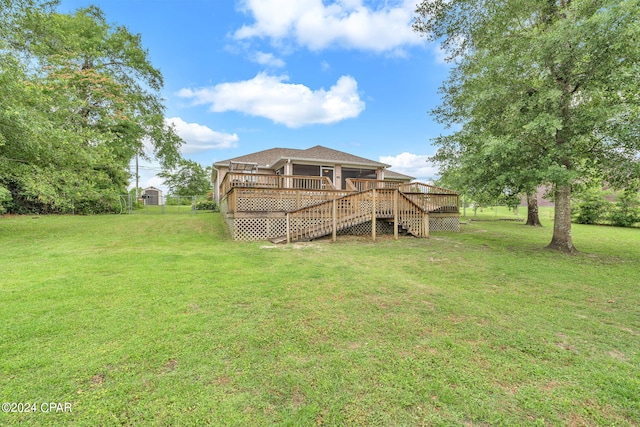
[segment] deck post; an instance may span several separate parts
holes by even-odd
[[[393,221],[394,227],[394,240],[398,240],[398,208],[399,194],[399,190],[396,189],[394,192],[394,214],[393,212],[394,217]]]
[[[337,237],[337,211],[336,200],[335,197],[332,201],[332,241],[336,243]]]
[[[376,239],[376,188],[372,189],[372,219],[371,223],[372,229],[372,240],[375,241]]]
[[[424,230],[423,234],[424,238],[428,238],[429,236],[429,218],[428,213],[425,212],[423,215],[423,226]]]
[[[286,217],[286,235],[287,243],[288,245],[291,241],[290,226],[290,214],[291,213],[287,212]]]

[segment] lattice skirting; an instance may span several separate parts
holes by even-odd
[[[337,232],[338,235],[371,235],[372,229],[372,221],[368,221],[363,223],[352,226],[343,230]],[[384,221],[378,220],[376,223],[376,234],[393,234],[393,224]]]
[[[239,196],[237,200],[237,212],[253,212],[257,211],[266,212],[272,212],[289,211],[301,208],[312,206],[325,201],[307,197],[301,197],[297,201],[295,197],[286,197],[281,198],[275,197],[262,197],[258,198],[250,197],[243,197]]]
[[[429,218],[429,230],[433,232],[443,231],[447,231],[460,232],[460,222],[458,216],[438,216],[430,213]]]
[[[278,237],[286,235],[286,218],[282,217],[259,217],[235,218],[225,215],[228,226],[234,239],[244,241],[267,240],[271,238]],[[432,214],[429,217],[429,229],[431,232],[448,231],[458,232],[460,227],[459,222],[459,217],[455,216],[436,216]],[[338,231],[338,235],[364,235],[371,234],[371,220],[364,223],[355,225],[344,230]],[[376,234],[393,234],[393,224],[379,219],[376,223]],[[291,224],[294,226],[311,226],[311,223],[303,224]]]
[[[266,240],[276,237],[282,236],[286,234],[286,218],[257,218],[240,218],[230,219],[229,226],[234,239],[243,241]]]

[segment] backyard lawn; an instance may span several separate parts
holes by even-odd
[[[462,233],[435,233],[428,239],[380,237],[374,244],[367,236],[276,246],[268,242],[231,242],[220,213],[189,215],[32,216],[0,218],[0,399],[3,403],[0,425],[74,426],[331,425],[430,426],[559,425],[576,426],[640,426],[640,229],[574,225],[573,239],[581,254],[571,258],[544,249],[553,231],[549,215],[540,214],[545,227],[535,229],[510,221],[474,221],[462,226]],[[477,219],[492,219],[490,210]]]

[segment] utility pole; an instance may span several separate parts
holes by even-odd
[[[139,196],[138,192],[139,186],[139,175],[138,171],[139,167],[138,160],[138,152],[136,152],[136,182],[135,187],[136,201],[136,203]]]

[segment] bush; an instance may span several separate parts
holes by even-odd
[[[638,192],[635,190],[626,190],[619,198],[613,210],[610,215],[610,219],[613,225],[624,227],[631,227],[636,223],[640,222],[640,202],[638,198]]]
[[[575,222],[581,224],[596,224],[600,222],[600,220],[604,218],[611,203],[605,198],[605,192],[600,188],[592,188],[584,191],[578,203],[578,213]]]
[[[203,201],[198,201],[196,205],[196,210],[204,210],[217,212],[218,208],[217,203],[213,200],[201,200]]]
[[[90,194],[74,197],[70,208],[66,206],[60,209],[60,213],[73,213],[79,215],[111,214],[120,213],[123,207],[119,194],[105,192],[104,194]]]
[[[7,209],[6,209],[5,205],[12,201],[12,197],[10,191],[6,188],[4,186],[0,185],[0,214],[4,214],[5,213]]]

